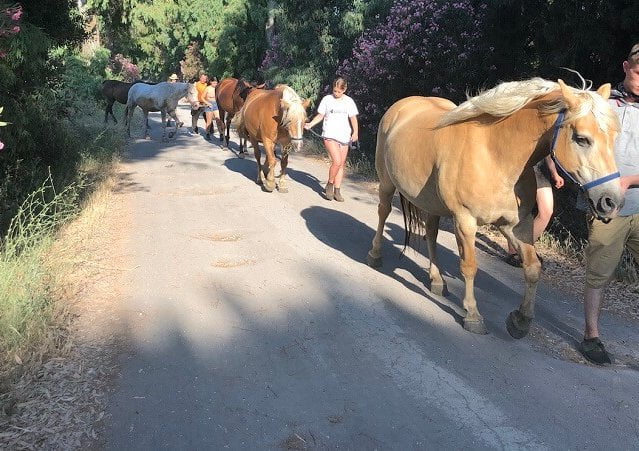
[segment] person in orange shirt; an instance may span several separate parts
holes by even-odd
[[[205,102],[204,97],[204,93],[208,85],[208,77],[206,74],[202,73],[199,78],[199,80],[195,84],[196,89],[198,93],[199,107],[198,109],[191,109],[192,123],[192,129],[193,133],[199,133],[198,125],[197,125],[200,115],[204,113]]]

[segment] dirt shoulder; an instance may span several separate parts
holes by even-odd
[[[62,264],[63,278],[56,288],[56,296],[60,301],[64,323],[52,338],[60,342],[59,352],[35,368],[26,368],[21,377],[5,396],[9,399],[4,412],[0,412],[0,447],[7,449],[83,449],[96,446],[105,410],[106,392],[117,366],[116,362],[121,336],[117,328],[116,315],[124,287],[120,280],[128,261],[125,244],[128,212],[126,198],[117,194],[118,179],[115,175],[92,198],[79,218],[62,230],[52,251],[51,259]]]

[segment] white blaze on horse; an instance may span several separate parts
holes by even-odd
[[[174,83],[162,82],[155,85],[149,85],[140,83],[131,86],[128,93],[127,106],[128,113],[127,118],[127,131],[129,138],[131,135],[130,130],[132,117],[136,106],[140,107],[144,114],[145,133],[144,137],[149,138],[148,112],[161,112],[163,133],[161,138],[165,141],[167,124],[166,117],[167,114],[176,121],[176,129],[183,124],[178,119],[175,111],[179,101],[182,97],[186,97],[192,108],[196,110],[199,105],[196,88],[192,83]]]
[[[391,200],[396,189],[400,194],[406,226],[407,242],[412,232],[425,232],[430,262],[430,291],[441,296],[448,291],[438,267],[436,241],[440,216],[452,216],[459,250],[461,272],[465,280],[464,308],[466,312],[464,328],[475,333],[485,333],[486,329],[474,295],[474,280],[477,270],[475,255],[475,236],[479,224],[495,224],[521,256],[526,284],[525,294],[519,309],[511,312],[506,321],[508,331],[515,339],[527,335],[534,313],[534,301],[541,268],[533,244],[533,208],[535,204],[536,184],[533,165],[549,154],[568,176],[580,186],[588,196],[593,214],[602,219],[615,217],[624,202],[612,146],[619,131],[618,119],[606,101],[610,93],[610,84],[602,85],[597,92],[568,87],[561,80],[557,83],[537,78],[523,81],[503,83],[457,106],[445,99],[432,97],[409,97],[396,102],[383,116],[378,130],[376,154],[376,167],[379,178],[378,228],[368,255],[368,265],[381,265],[381,241],[385,222],[391,210]]]

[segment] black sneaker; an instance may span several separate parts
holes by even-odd
[[[578,349],[583,356],[589,361],[598,365],[612,364],[612,360],[610,354],[605,349],[604,345],[598,337],[584,339],[579,345]]]

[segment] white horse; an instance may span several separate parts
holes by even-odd
[[[162,140],[166,140],[166,129],[167,125],[166,116],[167,114],[175,120],[176,125],[175,132],[183,123],[179,122],[175,111],[178,103],[179,99],[186,96],[188,101],[191,105],[192,109],[197,109],[199,106],[196,88],[192,83],[174,83],[162,82],[155,85],[151,85],[140,83],[131,86],[128,93],[127,104],[128,113],[126,117],[127,133],[130,138],[131,120],[136,106],[140,107],[144,114],[145,133],[144,138],[149,138],[148,112],[161,111],[163,132],[162,136]],[[173,136],[174,132],[169,136]]]

